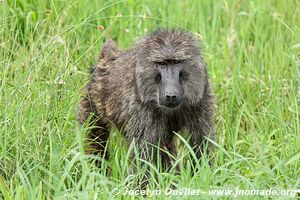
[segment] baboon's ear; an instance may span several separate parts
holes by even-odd
[[[109,60],[114,59],[118,56],[120,52],[116,44],[113,40],[109,39],[103,44],[103,45],[100,55],[99,59]]]

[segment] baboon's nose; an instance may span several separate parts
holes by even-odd
[[[176,107],[181,103],[182,99],[180,96],[174,95],[166,95],[165,99],[166,103],[166,106],[172,108]]]

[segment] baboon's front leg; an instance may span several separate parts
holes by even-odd
[[[150,143],[147,141],[143,139],[137,139],[134,143],[136,149],[137,147],[138,155],[136,155],[134,149],[132,149],[131,156],[130,155],[131,159],[130,173],[135,174],[137,174],[137,165],[140,165],[141,169],[146,169],[145,174],[141,177],[139,177],[139,183],[141,187],[141,189],[145,189],[148,183],[151,176],[149,164],[147,162],[154,164],[154,166],[156,166],[157,160],[157,144],[159,143],[154,144]]]
[[[200,159],[203,152],[206,140],[205,137],[211,138],[210,137],[213,135],[212,132],[213,131],[210,125],[208,124],[202,123],[200,120],[199,122],[195,122],[188,131],[191,134],[189,139],[189,143],[190,145],[193,149],[197,157],[197,159]]]
[[[137,149],[138,155],[136,155],[134,149],[132,149],[131,156],[131,161],[138,161],[138,163],[141,167],[146,169],[145,175],[141,178],[139,180],[142,188],[145,188],[151,175],[150,172],[150,165],[146,162],[149,162],[156,166],[157,160],[157,155],[159,147],[158,146],[164,132],[163,126],[159,123],[151,122],[150,118],[144,119],[139,117],[131,119],[125,128],[126,136],[128,143],[131,144],[133,143]],[[131,162],[131,173],[136,173],[136,162]],[[139,160],[136,160],[137,156],[138,156]]]
[[[164,171],[169,170],[172,168],[175,161],[174,158],[176,159],[177,156],[176,147],[171,138],[170,140],[168,140],[164,143],[161,146],[161,151],[160,151],[162,166]],[[179,171],[178,165],[177,167],[176,165],[176,170]]]
[[[189,140],[189,145],[191,146],[195,153],[197,157],[197,159],[200,159],[202,154],[203,143],[204,141],[204,137],[201,132],[191,132],[191,136]]]

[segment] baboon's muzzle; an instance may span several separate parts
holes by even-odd
[[[180,83],[179,76],[179,70],[171,66],[166,66],[160,70],[161,74],[160,96],[159,99],[161,105],[170,108],[174,108],[180,105],[182,101],[183,92],[182,91],[182,87]]]

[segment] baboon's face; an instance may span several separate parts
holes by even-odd
[[[158,107],[172,109],[177,108],[184,104],[195,104],[201,100],[206,81],[206,75],[205,66],[201,57],[200,54],[198,45],[194,37],[189,34],[176,31],[166,31],[162,32],[158,31],[140,41],[137,45],[137,60],[135,73],[137,89],[142,102],[146,103],[148,102],[157,105]]]

